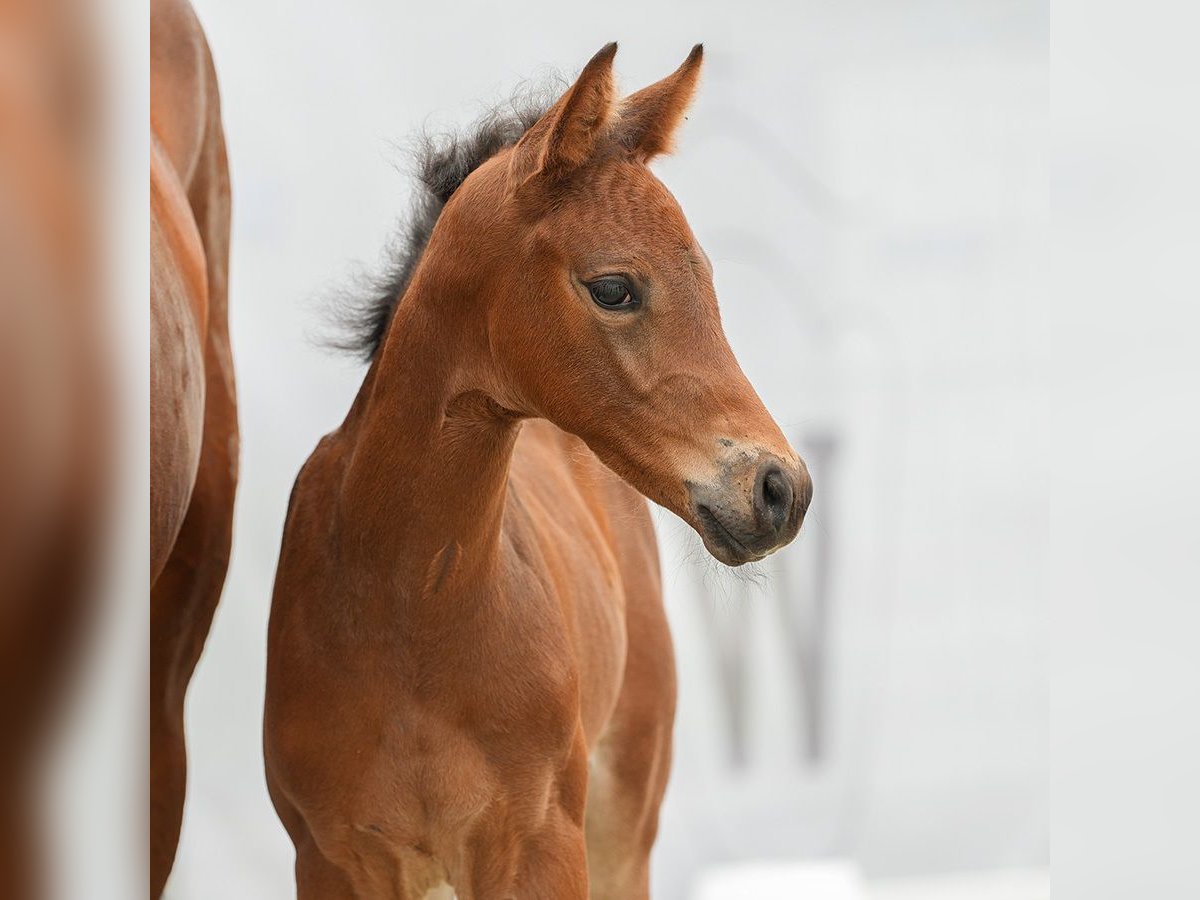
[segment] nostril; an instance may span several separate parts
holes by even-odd
[[[774,531],[780,531],[788,520],[794,496],[792,482],[777,465],[767,467],[760,480],[760,493],[762,512]]]
[[[811,478],[805,470],[801,476],[798,494],[799,508],[802,514],[806,512],[811,503],[813,494],[813,486]]]

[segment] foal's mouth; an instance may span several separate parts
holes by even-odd
[[[707,505],[699,504],[696,508],[696,516],[703,528],[703,536],[725,554],[712,552],[720,561],[732,566],[738,566],[763,559],[767,554],[754,552],[733,535]],[[709,547],[711,553],[714,547]]]

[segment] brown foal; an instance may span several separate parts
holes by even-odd
[[[229,556],[238,453],[236,403],[227,322],[226,284],[229,240],[230,188],[215,71],[202,30],[187,0],[153,0],[150,13],[151,73],[150,262],[151,341],[150,578],[150,896],[160,895],[174,860],[183,810],[186,776],[186,751],[183,727],[185,692],[205,642],[223,583]]]
[[[297,849],[296,876],[300,898],[545,898],[636,898],[648,896],[650,853],[669,769],[675,693],[672,647],[662,605],[656,543],[644,495],[677,513],[699,532],[712,555],[731,566],[762,558],[795,537],[811,496],[808,474],[741,371],[722,333],[708,260],[672,196],[645,165],[666,149],[693,93],[701,65],[700,46],[667,78],[616,103],[609,44],[588,63],[573,86],[539,119],[453,186],[405,290],[395,301],[366,379],[342,426],[322,440],[297,478],[285,528],[269,630],[265,748],[270,795]]]

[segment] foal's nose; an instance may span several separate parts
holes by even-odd
[[[812,484],[806,469],[802,467],[794,473],[788,473],[775,459],[761,463],[755,478],[752,501],[754,513],[762,533],[778,539],[791,530],[793,534],[803,518],[811,498]]]
[[[735,566],[760,559],[791,541],[799,530],[812,496],[812,484],[805,464],[796,458],[790,463],[771,452],[761,451],[755,454],[739,453],[718,479],[704,482],[688,482],[694,524],[712,555],[728,565]]]

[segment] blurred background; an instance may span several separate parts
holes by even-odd
[[[697,40],[706,43],[705,77],[674,156],[655,163],[711,258],[728,337],[746,372],[812,469],[817,495],[799,541],[747,579],[723,572],[677,518],[656,509],[681,682],[675,761],[654,861],[655,896],[664,900],[801,899],[1042,900],[1049,897],[1048,696],[1046,660],[1046,459],[1047,16],[1039,2],[613,3],[581,10],[550,3],[421,5],[353,0],[337,3],[194,0],[217,62],[233,181],[230,309],[242,428],[242,469],[229,580],[188,699],[189,794],[177,863],[166,895],[173,900],[292,897],[292,847],[266,796],[260,744],[266,622],[282,524],[293,477],[319,438],[341,421],[365,369],[320,347],[325,299],[362,265],[372,268],[411,196],[404,143],[420,131],[454,130],[526,82],[574,72],[607,40],[621,42],[616,69],[626,92],[671,72]]]

